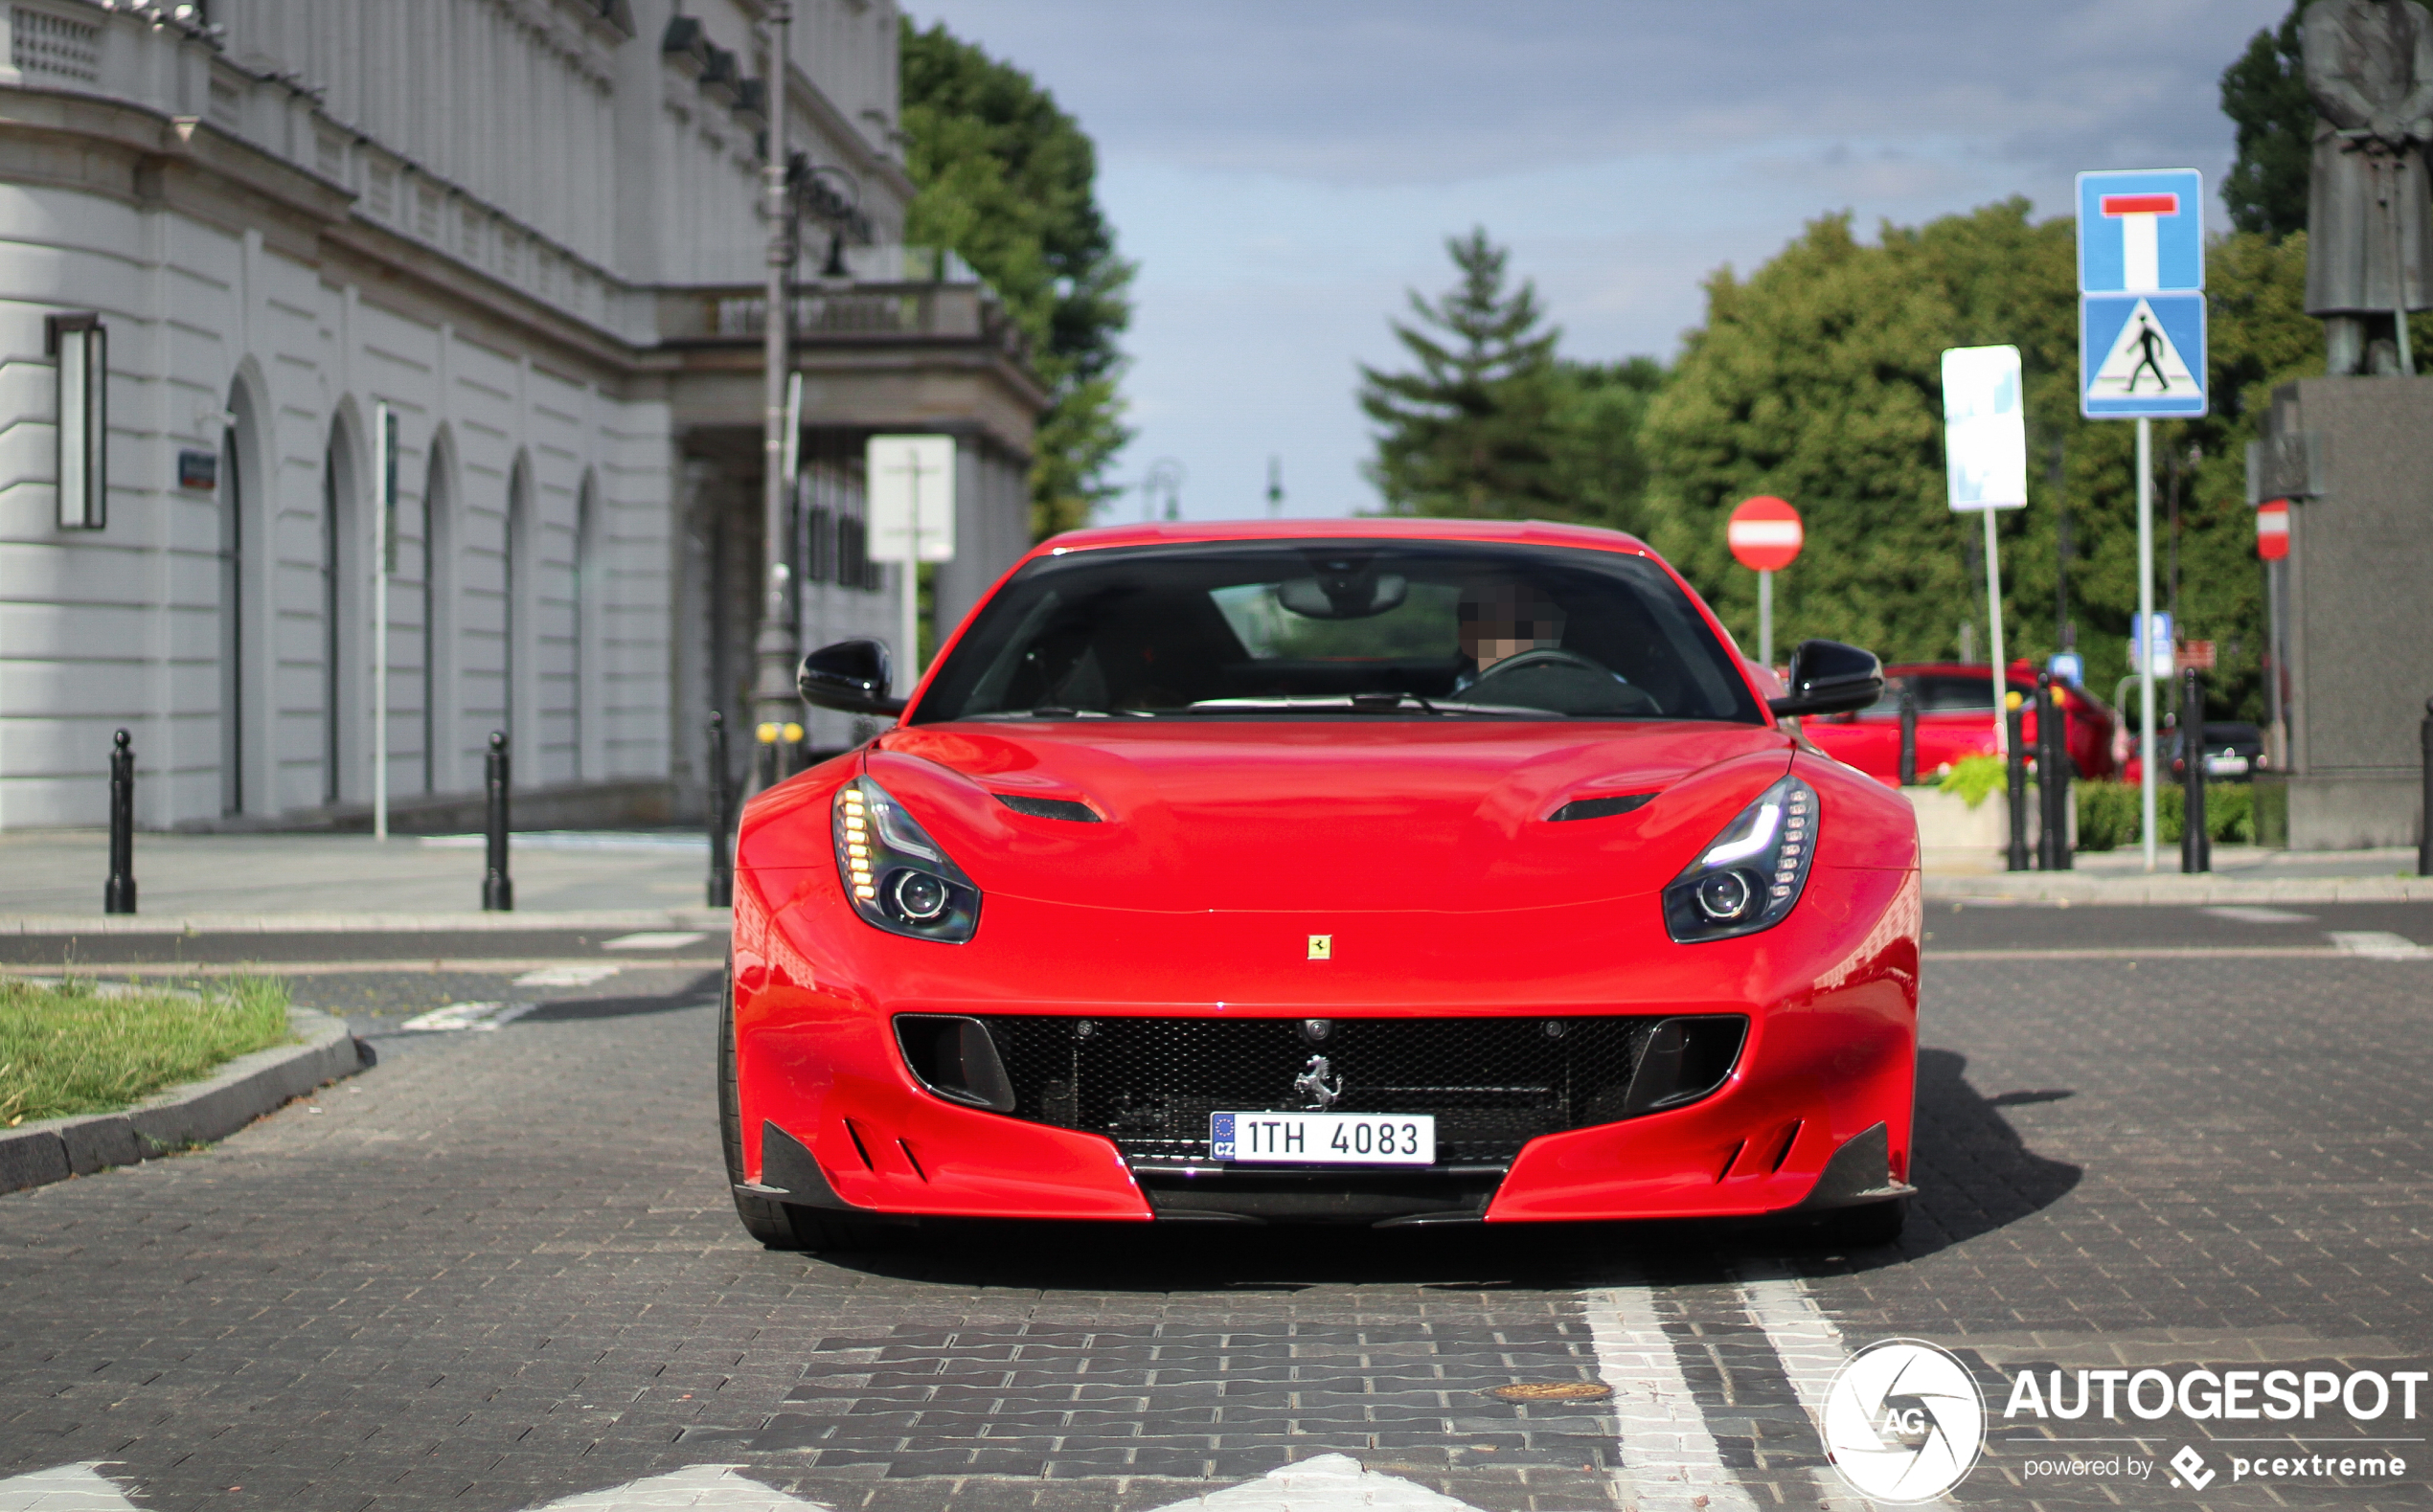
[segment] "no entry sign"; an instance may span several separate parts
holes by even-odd
[[[2258,509],[2256,525],[2259,555],[2264,561],[2285,560],[2289,552],[2289,503],[2285,498],[2263,503]]]
[[[1742,566],[1758,572],[1772,572],[1787,567],[1798,556],[1804,541],[1804,530],[1799,514],[1787,501],[1773,496],[1756,496],[1742,502],[1731,514],[1727,527],[1727,543],[1734,557]]]

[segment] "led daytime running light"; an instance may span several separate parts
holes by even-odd
[[[1754,800],[1663,892],[1662,905],[1669,934],[1677,941],[1687,943],[1734,937],[1768,929],[1788,915],[1803,891],[1815,849],[1819,805],[1817,793],[1799,778],[1785,776]]]
[[[975,932],[982,894],[940,846],[886,790],[865,775],[838,788],[832,805],[831,831],[841,884],[853,909],[865,922],[888,933],[955,944],[969,939]]]

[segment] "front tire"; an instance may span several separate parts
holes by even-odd
[[[745,1195],[734,1188],[744,1180],[744,1173],[738,1083],[733,971],[731,960],[726,971],[719,1010],[716,1076],[724,1163],[739,1219],[748,1235],[770,1250],[794,1250],[806,1247],[799,1238],[789,1205]]]
[[[744,1178],[736,1041],[733,969],[730,961],[720,1002],[716,1074],[722,1154],[739,1219],[749,1236],[770,1250],[816,1252],[882,1249],[901,1244],[913,1230],[914,1224],[845,1214],[751,1196],[734,1189]]]
[[[1811,1243],[1835,1250],[1869,1250],[1897,1244],[1905,1227],[1909,1200],[1899,1197],[1833,1210],[1814,1225]]]

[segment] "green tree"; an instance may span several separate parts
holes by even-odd
[[[1656,360],[1642,356],[1606,364],[1558,360],[1547,439],[1556,498],[1548,516],[1644,534],[1649,527],[1643,503],[1650,472],[1640,442],[1647,411],[1669,375]]]
[[[1896,662],[1954,656],[1962,621],[1983,626],[1984,587],[1969,548],[1982,524],[1947,511],[1943,463],[1939,354],[1947,347],[2010,343],[2022,349],[2030,445],[2029,508],[1998,515],[2009,652],[2038,659],[2059,646],[2054,607],[2058,520],[2066,502],[2077,553],[2070,568],[2071,616],[2099,695],[2126,669],[2126,632],[2136,602],[2134,426],[2079,417],[2073,226],[2064,218],[2033,223],[2019,199],[1913,228],[1884,227],[1875,246],[1857,242],[1845,216],[1826,216],[1744,281],[1726,268],[1708,281],[1708,314],[1649,410],[1641,440],[1653,473],[1646,503],[1650,535],[1748,643],[1754,642],[1754,577],[1732,563],[1723,543],[1723,517],[1749,494],[1777,493],[1802,508],[1808,539],[1800,560],[1776,579],[1778,646],[1809,635],[1854,641]],[[2274,385],[2322,369],[2319,333],[2302,311],[2306,238],[2235,233],[2210,249],[2211,417],[2155,426],[2157,458],[2178,460],[2182,624],[2221,647],[2217,708],[2252,710],[2260,702],[2261,585],[2243,491],[2243,450]]]
[[[2276,237],[2306,230],[2315,112],[2304,80],[2300,35],[2303,0],[2296,0],[2278,28],[2258,31],[2241,56],[2227,66],[2220,79],[2220,107],[2235,124],[2237,155],[2221,192],[2235,228]]]
[[[901,87],[907,169],[920,191],[907,217],[907,241],[954,249],[996,290],[1030,344],[1032,363],[1048,387],[1052,403],[1037,426],[1031,481],[1034,533],[1043,536],[1085,522],[1092,506],[1113,494],[1103,473],[1128,437],[1117,386],[1124,361],[1117,341],[1129,321],[1132,264],[1116,255],[1114,234],[1095,197],[1095,147],[1086,134],[1028,74],[952,35],[942,23],[921,31],[906,20],[902,31]]]
[[[1533,282],[1508,292],[1507,254],[1479,227],[1444,244],[1461,277],[1456,286],[1433,303],[1413,289],[1407,296],[1418,324],[1394,323],[1395,335],[1418,365],[1417,372],[1388,373],[1363,365],[1360,406],[1377,425],[1376,456],[1363,468],[1393,514],[1516,518],[1555,513],[1562,505],[1550,432],[1561,386],[1555,352],[1560,331],[1546,327]]]

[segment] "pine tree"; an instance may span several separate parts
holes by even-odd
[[[2220,79],[2221,109],[2236,124],[2237,157],[2222,189],[2223,200],[2236,229],[2277,237],[2307,229],[2311,143],[2316,115],[2304,79],[2300,39],[2301,14],[2306,0],[2297,0],[2277,29],[2257,32],[2243,54],[2226,68]]]
[[[1419,365],[1417,372],[1388,373],[1362,366],[1361,408],[1380,426],[1376,456],[1364,469],[1393,513],[1439,516],[1517,517],[1560,513],[1563,500],[1550,443],[1550,420],[1558,402],[1557,328],[1540,328],[1544,314],[1531,281],[1507,294],[1507,252],[1476,226],[1467,237],[1448,238],[1446,248],[1460,274],[1460,283],[1433,304],[1414,290],[1408,296],[1418,325],[1394,324],[1395,335]]]

